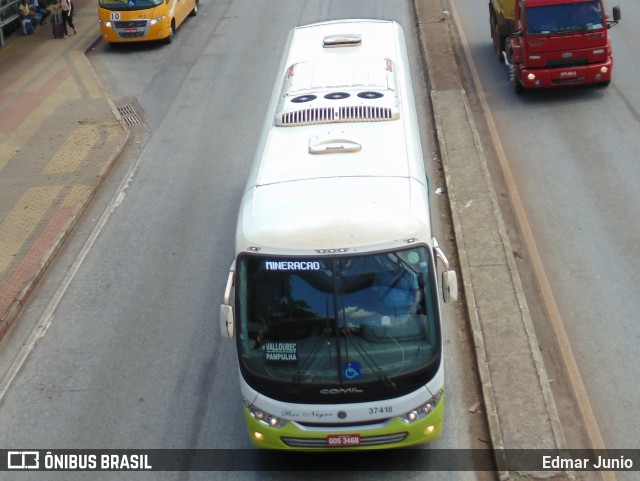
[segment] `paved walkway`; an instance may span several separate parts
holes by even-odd
[[[53,39],[50,23],[38,28],[35,34],[26,37],[15,31],[6,41],[5,47],[0,49],[0,338],[14,320],[36,285],[50,261],[62,244],[125,144],[129,134],[121,124],[83,52],[99,37],[96,2],[91,0],[77,0],[74,21],[79,33],[66,39]]]

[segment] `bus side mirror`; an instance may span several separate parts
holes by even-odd
[[[444,303],[457,301],[458,296],[458,290],[457,275],[455,271],[449,268],[449,263],[447,258],[442,250],[439,246],[437,240],[432,237],[434,251],[437,259],[439,259],[443,264],[445,269],[442,274],[442,292]]]
[[[220,306],[220,328],[222,336],[232,338],[234,337],[234,315],[233,308],[230,303],[231,291],[234,286],[235,270],[235,260],[231,265],[224,293],[223,302]]]
[[[234,318],[233,309],[231,305],[221,304],[220,307],[220,326],[221,334],[223,337],[234,338]]]
[[[442,281],[443,299],[445,303],[451,302],[455,302],[458,298],[458,290],[457,275],[455,271],[451,270],[443,271],[442,277]]]

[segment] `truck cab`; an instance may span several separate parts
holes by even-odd
[[[511,77],[517,93],[532,89],[584,84],[608,85],[611,81],[613,64],[612,50],[608,30],[620,20],[620,7],[613,7],[613,21],[606,15],[602,0],[514,0],[513,5],[513,15],[507,27],[505,18],[502,31],[494,34],[494,45],[504,49],[500,54],[510,69]],[[504,33],[504,39],[495,36]],[[492,19],[492,25],[497,22]]]

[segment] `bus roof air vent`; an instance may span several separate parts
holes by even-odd
[[[339,122],[385,121],[398,119],[400,114],[395,67],[391,59],[360,57],[346,61],[342,58],[325,61],[312,61],[293,64],[287,70],[283,90],[276,113],[275,124],[279,126],[292,126]]]
[[[337,35],[332,35],[324,37],[323,44],[323,48],[349,47],[360,46],[362,43],[362,39],[361,35],[357,34],[339,34]]]
[[[350,139],[338,137],[337,138],[331,137],[323,138],[314,135],[309,140],[309,148],[308,150],[310,154],[346,153],[358,152],[362,149],[362,145],[357,141]]]
[[[301,95],[291,99],[291,102],[296,103],[303,103],[311,101],[316,99],[318,97],[315,95]]]
[[[370,91],[366,91],[364,92],[359,92],[357,95],[358,97],[367,99],[371,100],[373,99],[380,98],[384,95],[380,92]]]

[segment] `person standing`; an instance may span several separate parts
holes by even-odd
[[[60,0],[59,6],[61,10],[62,16],[62,21],[64,29],[64,38],[67,38],[68,36],[67,24],[72,28],[75,34],[77,33],[76,28],[73,22],[73,15],[72,0]]]

